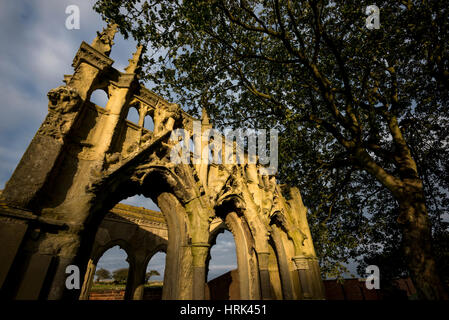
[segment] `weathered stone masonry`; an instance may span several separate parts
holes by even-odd
[[[83,42],[73,61],[74,73],[64,77],[65,84],[49,92],[48,114],[2,192],[0,212],[0,275],[1,297],[11,299],[83,299],[98,255],[98,239],[104,236],[101,226],[107,213],[121,200],[137,194],[150,198],[158,205],[166,221],[167,237],[160,236],[160,242],[167,254],[163,294],[163,299],[204,299],[206,277],[211,247],[218,233],[226,229],[232,231],[236,244],[240,294],[241,299],[323,299],[324,295],[318,264],[300,193],[297,189],[277,184],[274,176],[260,175],[256,164],[239,165],[206,163],[192,164],[175,164],[170,161],[170,151],[175,143],[169,140],[171,131],[180,127],[192,133],[194,118],[181,110],[178,105],[167,102],[140,84],[137,75],[142,48],[138,47],[124,73],[113,68],[109,57],[116,29],[113,24],[98,34],[91,45]],[[72,264],[79,266],[86,281],[82,290],[67,290],[65,286],[65,267]],[[129,299],[141,299],[141,269],[134,273],[133,288],[126,294]],[[103,90],[109,95],[106,107],[102,108],[90,102],[90,95],[97,89]],[[136,108],[141,116],[136,125],[125,119],[130,108]],[[149,114],[154,120],[154,132],[144,129],[144,119]],[[145,259],[147,249],[143,244],[133,259]],[[211,128],[207,115],[202,113],[202,131]]]

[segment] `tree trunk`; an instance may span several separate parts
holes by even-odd
[[[416,183],[413,191],[409,189],[405,196],[400,202],[398,223],[402,226],[402,243],[404,255],[411,278],[416,288],[419,299],[432,300],[437,300],[448,299],[448,295],[439,275],[437,270],[432,247],[432,241],[431,230],[423,194],[422,186],[419,182],[420,188],[416,189]]]
[[[399,177],[389,174],[370,157],[365,150],[356,149],[356,156],[363,164],[365,169],[387,188],[391,191],[394,197],[399,202],[399,215],[397,220],[402,229],[402,245],[405,259],[412,280],[416,288],[419,299],[434,300],[448,299],[448,295],[439,275],[432,247],[431,227],[426,206],[422,181],[419,176],[417,166],[400,128],[396,116],[386,116],[396,149],[394,156],[399,173]]]

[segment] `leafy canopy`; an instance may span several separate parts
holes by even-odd
[[[399,245],[401,236],[396,225],[398,193],[395,182],[404,180],[403,164],[398,161],[399,138],[403,138],[417,164],[419,176],[424,182],[426,201],[434,232],[446,232],[448,228],[441,216],[448,210],[448,182],[447,167],[449,62],[448,47],[448,10],[446,1],[375,1],[380,10],[381,27],[377,30],[368,30],[365,25],[365,9],[372,1],[336,1],[244,0],[176,1],[98,0],[94,7],[106,19],[115,21],[125,36],[131,35],[147,48],[143,63],[142,77],[154,90],[193,113],[205,107],[218,127],[233,126],[260,128],[276,127],[281,130],[279,180],[299,187],[311,212],[310,220],[324,272],[331,276],[340,274],[345,267],[340,263],[367,253],[381,253]]]

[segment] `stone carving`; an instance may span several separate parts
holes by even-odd
[[[112,231],[125,234],[114,240],[121,241],[136,230],[135,226],[151,228],[162,223],[148,223],[134,208],[127,219],[106,214],[123,199],[139,194],[149,197],[160,207],[167,227],[167,263],[163,299],[203,299],[210,250],[217,233],[227,227],[235,237],[241,299],[320,299],[324,298],[318,265],[303,204],[298,189],[291,189],[289,200],[283,195],[275,177],[260,174],[260,164],[210,164],[206,162],[177,163],[170,161],[171,152],[177,144],[169,139],[173,130],[182,129],[192,133],[195,119],[183,111],[179,105],[166,101],[141,85],[136,74],[142,50],[138,48],[124,73],[113,68],[109,55],[117,27],[112,25],[98,34],[91,46],[83,42],[74,60],[74,75],[66,79],[68,84],[49,91],[49,113],[1,195],[6,207],[0,207],[0,241],[8,241],[17,252],[8,253],[8,260],[0,271],[0,287],[12,266],[17,268],[13,278],[8,278],[6,297],[34,299],[45,297],[49,299],[80,298],[79,293],[65,289],[65,267],[75,262],[80,265],[89,284],[95,267],[95,251],[108,245],[93,246],[92,239],[113,240]],[[131,265],[137,265],[127,299],[142,298],[145,253],[133,255]],[[95,89],[108,87],[109,99],[106,109],[94,108],[83,99]],[[125,120],[130,104],[139,103],[139,122],[131,125]],[[199,126],[202,133],[214,128],[205,110]],[[154,117],[154,132],[148,132],[142,127],[147,113]],[[299,268],[295,272],[291,261],[307,261],[309,269]],[[150,239],[141,232],[133,241],[144,246]],[[220,145],[213,151],[224,159],[223,149]],[[114,222],[116,226],[106,232],[104,224]],[[234,142],[225,140],[222,144],[236,146]],[[88,290],[84,287],[81,294],[82,299]],[[38,229],[38,233],[26,232]],[[27,278],[34,279],[28,285]]]
[[[113,39],[114,39],[115,34],[117,31],[118,25],[116,24],[111,24],[101,32],[97,32],[97,36],[94,40],[91,46],[101,52],[107,56],[109,56],[112,47],[114,43]]]
[[[90,46],[87,43],[83,42],[74,58],[72,66],[77,69],[82,62],[86,62],[102,70],[112,65],[113,64],[113,60],[106,56],[95,50]]]
[[[154,117],[154,133],[156,136],[168,131],[171,131],[174,127],[175,122],[181,118],[181,110],[178,104],[171,103],[169,104],[161,103],[159,102],[155,108]]]
[[[57,88],[50,90],[48,94],[49,102],[48,107],[49,113],[40,128],[38,134],[49,136],[61,141],[72,126],[77,111],[78,111],[82,101],[76,89],[66,86],[61,86]]]
[[[80,105],[81,99],[77,91],[73,88],[66,86],[61,86],[57,88],[50,90],[47,95],[49,99],[49,106],[48,104],[49,111],[54,111],[59,112],[63,114],[77,111]]]

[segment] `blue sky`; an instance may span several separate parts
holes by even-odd
[[[0,190],[4,187],[37,130],[47,114],[47,92],[63,84],[63,74],[73,74],[72,61],[82,41],[91,43],[96,35],[96,31],[101,30],[105,25],[98,14],[92,10],[93,0],[30,0],[8,1],[2,0],[0,4],[0,119]],[[220,234],[216,244],[212,249],[212,258],[210,266],[209,280],[229,270],[236,269],[235,244],[231,233]],[[117,33],[110,57],[115,61],[114,67],[122,71],[135,50],[136,42],[131,39],[125,40]],[[99,267],[104,267],[112,271],[118,268],[127,267],[126,253],[118,247],[113,247],[99,260]],[[80,29],[69,30],[64,26],[68,16],[65,12],[68,5],[77,5],[80,10]],[[150,209],[159,210],[152,201],[136,195],[122,202]],[[149,269],[162,270],[165,262],[165,254],[158,254],[150,261]]]

